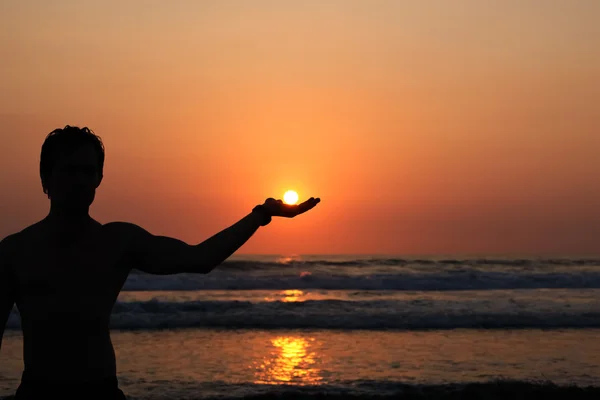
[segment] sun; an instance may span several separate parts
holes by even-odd
[[[296,204],[298,200],[298,195],[295,191],[289,190],[284,194],[283,198],[285,203],[291,205]]]

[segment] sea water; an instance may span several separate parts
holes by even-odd
[[[364,397],[433,390],[437,393],[452,392],[471,384],[484,383],[478,390],[498,391],[498,380],[527,383],[539,382],[584,387],[600,383],[600,260],[585,258],[499,258],[489,257],[449,258],[353,256],[235,256],[207,275],[185,274],[158,276],[132,271],[112,312],[111,327],[121,389],[132,399],[201,398],[219,397],[234,398],[255,395],[331,395]],[[0,355],[0,397],[14,393],[22,371],[22,340],[17,309],[10,316]]]

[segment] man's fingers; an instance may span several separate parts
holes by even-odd
[[[316,199],[312,197],[311,198],[302,203],[298,205],[298,213],[303,213],[313,208],[320,202],[319,198]]]
[[[310,208],[311,204],[312,198],[298,204],[297,208],[297,212],[300,213],[302,213],[306,211]]]

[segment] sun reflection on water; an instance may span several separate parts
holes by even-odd
[[[277,263],[287,265],[297,261],[301,261],[302,260],[301,256],[293,254],[294,255],[283,256],[279,257],[276,261]]]
[[[300,290],[293,289],[291,290],[284,290],[273,295],[274,297],[269,296],[265,297],[264,301],[270,301],[293,302],[300,302],[305,301],[305,293]]]
[[[304,296],[304,292],[300,290],[286,290],[283,292],[284,296],[282,299],[283,302],[292,302],[303,301],[302,297]]]
[[[279,384],[312,385],[319,384],[322,379],[320,375],[320,370],[315,366],[317,356],[315,352],[311,350],[311,343],[315,340],[312,338],[306,339],[298,337],[293,337],[282,336],[271,339],[271,343],[274,347],[269,356],[256,366],[255,376],[256,378],[255,383],[260,384]]]

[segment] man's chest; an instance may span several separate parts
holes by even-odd
[[[127,271],[122,252],[105,240],[80,240],[70,245],[59,245],[42,241],[33,241],[29,247],[24,247],[13,260],[13,268],[18,287],[18,291],[22,299],[45,299],[49,301],[70,299],[86,302],[104,298],[116,298],[127,276]]]

